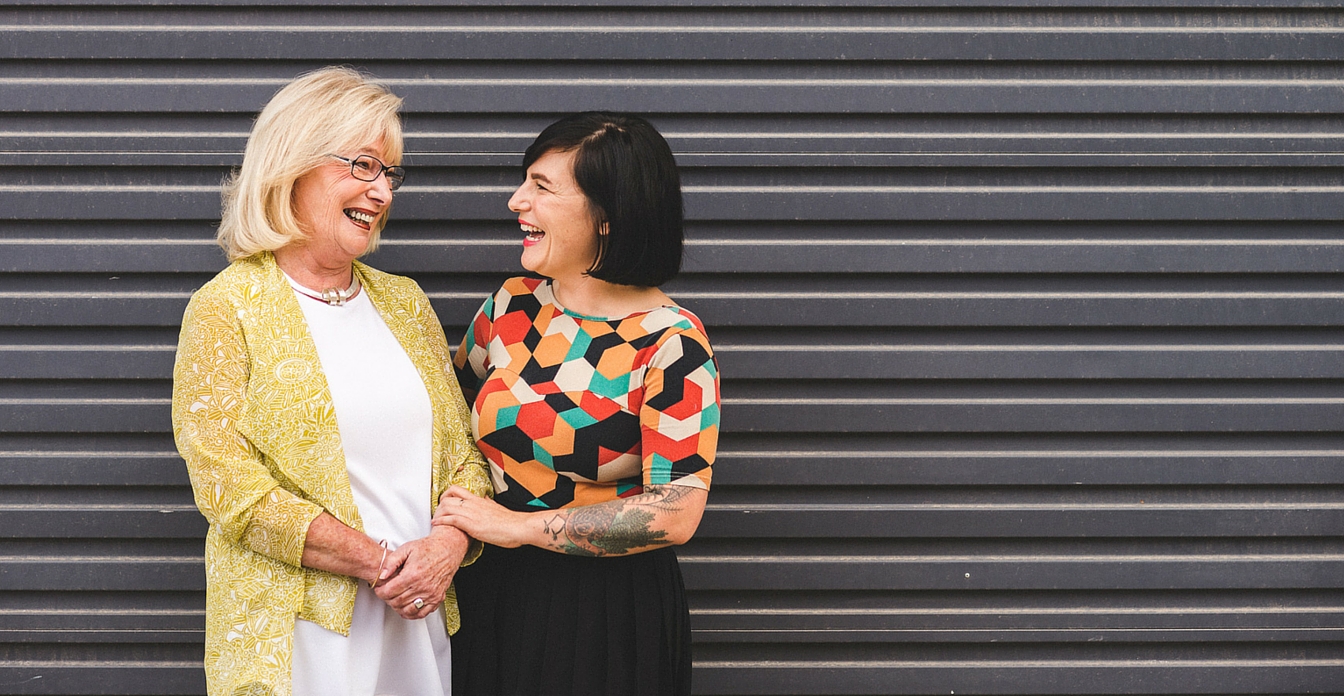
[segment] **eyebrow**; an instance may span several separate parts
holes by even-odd
[[[546,183],[553,183],[550,179],[543,174],[538,172],[534,172],[530,174],[530,179],[537,179],[541,180]]]

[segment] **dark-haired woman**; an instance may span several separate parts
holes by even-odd
[[[678,172],[669,145],[648,122],[634,116],[593,112],[567,117],[545,129],[524,154],[525,180],[508,202],[525,234],[521,264],[539,278],[513,278],[483,304],[455,357],[461,383],[473,408],[473,433],[492,470],[494,501],[453,487],[439,505],[434,524],[454,526],[488,545],[479,562],[456,575],[463,629],[453,637],[454,691],[475,696],[538,694],[690,694],[690,621],[674,547],[691,539],[704,510],[718,435],[718,374],[703,324],[657,289],[681,268],[682,204]]]

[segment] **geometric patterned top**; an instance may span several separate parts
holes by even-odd
[[[548,279],[511,278],[480,308],[454,359],[459,382],[472,409],[472,427],[480,450],[489,463],[497,502],[517,511],[535,511],[598,503],[641,493],[644,485],[671,484],[708,489],[719,435],[719,387],[717,367],[701,321],[686,309],[669,305],[614,319],[581,315],[557,305]]]

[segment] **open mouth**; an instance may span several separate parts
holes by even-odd
[[[365,229],[370,229],[372,223],[375,219],[373,215],[352,208],[348,208],[343,211],[347,218],[354,222]]]
[[[537,227],[524,223],[520,223],[520,227],[526,234],[524,243],[529,246],[540,242],[545,235],[545,231]]]

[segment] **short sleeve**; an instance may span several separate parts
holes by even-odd
[[[644,398],[640,414],[644,485],[670,484],[708,489],[719,436],[719,379],[717,365],[707,338],[701,330],[695,328],[672,332],[660,345],[647,367],[644,378]]]
[[[487,298],[472,320],[454,357],[453,364],[457,379],[466,400],[469,404],[474,401],[487,375],[489,368],[488,351],[493,332],[493,314],[495,306],[495,299],[493,295]]]

